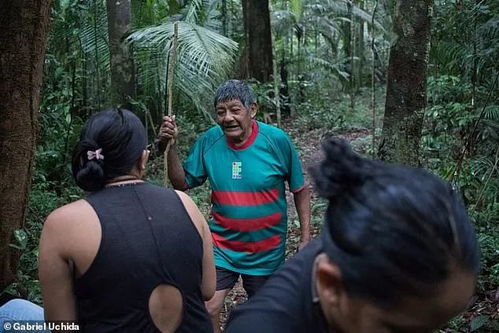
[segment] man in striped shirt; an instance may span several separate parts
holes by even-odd
[[[212,318],[215,332],[220,332],[219,315],[226,296],[241,274],[244,288],[250,297],[284,261],[287,226],[287,207],[285,193],[285,181],[293,194],[301,228],[301,247],[309,241],[310,195],[308,186],[304,181],[302,169],[296,152],[288,136],[280,129],[254,120],[257,109],[256,99],[250,87],[242,81],[232,80],[226,82],[217,90],[214,102],[217,125],[205,132],[196,142],[182,167],[176,149],[175,141],[178,132],[174,117],[165,117],[159,133],[159,150],[163,152],[169,140],[173,140],[168,156],[168,175],[175,189],[184,190],[202,185],[208,178],[212,189],[212,208],[210,224],[214,248],[215,264],[217,268],[217,290],[214,297],[206,304]]]

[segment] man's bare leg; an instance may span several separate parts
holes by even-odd
[[[212,322],[214,333],[218,333],[222,332],[220,325],[220,313],[222,308],[224,304],[225,297],[226,297],[230,290],[231,289],[225,289],[223,290],[217,290],[214,295],[210,300],[205,302],[205,305],[210,316]]]

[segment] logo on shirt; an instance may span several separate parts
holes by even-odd
[[[241,179],[242,177],[241,172],[242,174],[242,162],[232,162],[232,179]]]

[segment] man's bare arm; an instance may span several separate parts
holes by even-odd
[[[158,136],[158,141],[157,146],[158,150],[158,154],[163,154],[170,142],[170,147],[167,155],[168,175],[170,181],[175,189],[184,191],[189,188],[185,180],[185,172],[183,168],[177,151],[176,142],[178,134],[178,129],[175,120],[175,116],[165,116],[161,125]]]
[[[184,191],[189,188],[185,180],[185,172],[180,161],[175,142],[175,144],[171,145],[170,149],[167,156],[168,170],[168,176],[174,188],[178,190]]]
[[[310,240],[310,220],[311,216],[310,203],[310,189],[307,183],[300,191],[293,193],[295,205],[300,223],[301,234],[300,245],[300,249],[307,244]]]

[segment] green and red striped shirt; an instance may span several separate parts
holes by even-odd
[[[237,147],[230,143],[219,126],[215,126],[202,135],[196,142],[184,165],[187,183],[191,188],[201,185],[208,178],[212,189],[212,208],[210,224],[214,247],[215,265],[243,274],[256,275],[270,275],[284,262],[287,227],[287,205],[285,195],[285,180],[292,192],[298,192],[305,187],[302,169],[296,152],[288,136],[281,129],[259,122],[253,122],[252,134],[244,145]]]

